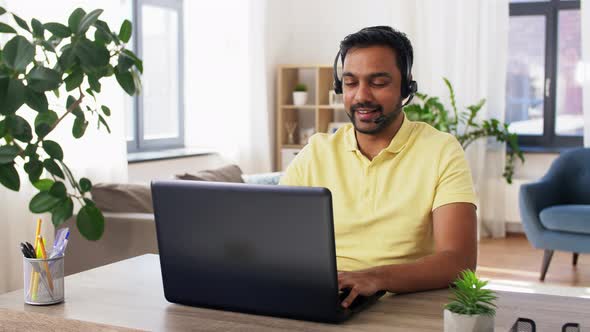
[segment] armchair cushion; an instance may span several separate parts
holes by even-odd
[[[540,220],[543,226],[550,230],[575,233],[590,234],[590,205],[556,205],[544,209],[539,213]]]

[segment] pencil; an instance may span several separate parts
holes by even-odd
[[[33,300],[35,300],[37,296],[38,283],[38,279],[39,277],[38,273],[33,271],[31,275],[30,286],[31,291]],[[37,223],[35,237],[34,247],[36,256],[38,256],[35,258],[39,258],[38,245],[38,239],[41,233],[42,218],[38,218]]]
[[[41,258],[43,259],[47,259],[47,257],[44,243],[44,239],[41,235],[39,238],[39,242],[41,254]],[[49,268],[47,262],[44,262],[44,265],[47,276],[49,286],[51,290],[52,292],[53,290],[53,283]]]

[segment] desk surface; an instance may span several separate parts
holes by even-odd
[[[66,277],[65,284],[65,302],[59,305],[47,306],[32,306],[24,304],[22,290],[0,295],[0,307],[11,310],[0,310],[0,322],[8,321],[5,315],[14,315],[15,311],[44,314],[55,317],[109,325],[131,328],[159,331],[213,330],[218,331],[269,331],[273,330],[306,331],[443,331],[443,305],[448,301],[449,291],[443,290],[401,295],[386,295],[378,303],[341,324],[333,325],[198,308],[172,304],[164,299],[158,255],[144,255]],[[507,331],[518,317],[526,317],[536,321],[538,331],[561,331],[561,326],[567,322],[579,322],[583,330],[590,329],[590,300],[586,299],[545,295],[499,292],[499,308],[496,318],[496,331]]]

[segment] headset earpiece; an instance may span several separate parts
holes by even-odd
[[[341,54],[339,50],[334,61],[333,70],[334,81],[333,85],[335,93],[338,94],[342,94],[343,90],[342,86],[342,82],[338,76],[338,71],[337,73],[338,65],[338,61]]]

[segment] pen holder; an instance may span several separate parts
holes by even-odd
[[[58,256],[58,257],[46,259],[35,259],[23,257],[24,283],[24,302],[33,305],[47,305],[61,303],[64,299],[64,256]]]

